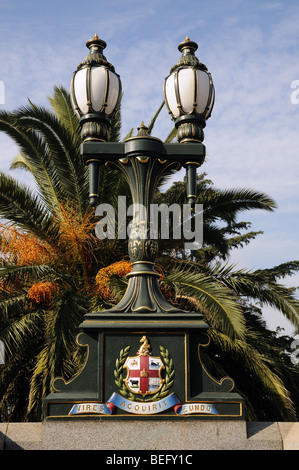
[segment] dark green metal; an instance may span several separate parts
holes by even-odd
[[[177,144],[163,144],[160,140],[149,135],[145,126],[141,125],[138,129],[138,135],[121,144],[113,144],[103,143],[95,145],[94,143],[84,143],[82,147],[84,158],[87,164],[97,165],[97,158],[108,167],[117,167],[124,176],[131,190],[133,204],[138,204],[145,211],[138,214],[137,225],[128,242],[128,250],[133,267],[132,272],[128,275],[129,283],[125,295],[118,305],[110,309],[111,313],[120,312],[132,313],[136,312],[169,314],[170,313],[183,314],[184,312],[174,307],[166,301],[160,291],[158,281],[159,275],[155,270],[155,262],[158,252],[158,240],[150,238],[150,208],[157,184],[163,173],[171,169],[180,169],[183,164],[191,159],[199,165],[204,161],[205,149],[202,143],[191,146],[181,146]],[[92,189],[96,186],[98,179],[95,171],[90,173]],[[188,172],[196,165],[191,164]],[[192,187],[192,191],[194,194],[196,188]],[[180,155],[177,150],[181,150]]]
[[[201,70],[208,71],[207,67],[202,63],[201,63],[195,55],[195,53],[198,48],[197,42],[191,41],[188,36],[185,41],[184,41],[178,45],[178,49],[182,54],[177,63],[171,69],[171,73],[182,67],[192,67],[197,68]]]
[[[198,49],[198,45],[187,37],[186,40],[179,44],[178,48],[182,55],[174,66],[170,69],[170,74],[174,74],[175,80],[176,99],[180,104],[180,116],[175,118],[172,113],[168,105],[166,93],[164,85],[164,95],[166,104],[177,129],[177,138],[179,143],[184,143],[191,144],[202,143],[204,139],[204,129],[206,125],[205,111],[202,115],[197,114],[196,110],[197,92],[198,81],[195,80],[193,112],[187,114],[183,111],[179,96],[178,75],[179,71],[187,68],[193,71],[199,70],[205,71],[209,77],[210,81],[210,100],[213,87],[212,78],[208,71],[207,67],[199,61],[194,52]],[[197,195],[196,191],[197,177],[196,175],[199,164],[194,161],[190,160],[185,163],[187,184],[187,199],[193,211]]]
[[[142,123],[136,136],[120,143],[106,142],[109,118],[91,113],[82,117],[82,140],[81,153],[85,163],[89,166],[90,186],[90,204],[96,206],[101,167],[116,168],[123,174],[130,188],[133,202],[142,206],[128,242],[128,250],[132,264],[132,270],[128,275],[128,287],[121,301],[111,309],[87,313],[80,327],[76,342],[87,351],[82,369],[68,382],[58,376],[52,385],[52,391],[44,401],[44,419],[49,420],[98,420],[194,419],[244,419],[244,401],[234,390],[234,382],[229,376],[216,381],[208,372],[202,359],[202,351],[209,345],[208,326],[201,313],[177,309],[164,298],[160,290],[155,263],[158,251],[158,240],[152,237],[150,222],[150,208],[156,187],[162,175],[170,169],[187,168],[187,198],[192,209],[196,200],[196,169],[204,162],[205,148],[202,142],[205,122],[201,116],[181,116],[177,121],[179,143],[168,144],[148,134],[148,130]],[[178,47],[183,55],[176,67],[186,66],[205,68],[194,55],[197,44],[187,40]],[[104,62],[102,51],[106,44],[97,37],[87,43],[91,53],[81,67],[89,66],[95,61]]]
[[[106,72],[110,71],[119,77],[113,65],[109,63],[103,53],[103,51],[106,47],[106,42],[96,36],[86,42],[86,46],[89,50],[89,53],[83,62],[80,63],[73,75],[71,85],[71,94],[74,110],[79,114],[80,123],[82,128],[81,133],[82,140],[95,140],[93,141],[103,142],[107,141],[109,133],[109,128],[111,124],[111,119],[118,108],[120,103],[122,91],[121,90],[121,82],[119,79],[120,89],[116,106],[112,114],[108,117],[105,113],[106,102],[107,96],[105,97],[103,109],[96,111],[92,108],[91,100],[90,79],[91,67],[102,67]],[[88,101],[88,113],[83,115],[80,110],[76,99],[76,95],[74,91],[74,82],[76,73],[85,68],[87,72],[86,89]],[[107,73],[106,77],[108,82],[105,93],[107,95],[109,86],[109,79]]]
[[[119,304],[109,310],[86,313],[77,342],[86,349],[86,360],[80,372],[71,380],[67,382],[62,378],[57,378],[53,385],[53,392],[44,400],[44,417],[48,420],[87,420],[92,419],[111,420],[212,419],[244,419],[244,405],[241,397],[233,392],[234,382],[228,377],[218,381],[212,378],[202,363],[201,351],[209,345],[208,326],[201,313],[184,311],[175,308],[165,300],[159,288],[158,275],[154,268],[158,249],[158,242],[150,238],[148,211],[144,214],[140,213],[139,225],[145,230],[146,236],[129,239],[128,248],[133,267],[128,276],[129,281],[127,291]],[[203,163],[206,148],[200,143],[192,145],[166,144],[146,134],[146,128],[142,125],[137,136],[123,143],[102,143],[86,142],[82,144],[82,154],[86,164],[100,165],[117,168],[122,172],[130,186],[133,201],[142,204],[149,209],[157,183],[164,172],[170,168],[178,169],[188,161]],[[151,347],[151,357],[163,359],[162,352],[164,350],[165,369],[160,373],[165,384],[154,401],[151,396],[132,395],[125,385],[126,373],[122,359],[125,355],[135,357],[141,341],[145,336]],[[91,186],[93,191],[98,181],[97,170],[94,166],[91,174]],[[179,405],[162,409],[173,395],[179,399]],[[121,400],[118,407],[110,403],[115,395]],[[205,412],[211,406],[217,414]],[[111,408],[111,414],[102,412]],[[183,414],[176,414],[180,409]]]
[[[209,337],[204,333],[205,329],[194,331],[189,331],[181,325],[177,328],[169,322],[168,326],[161,324],[156,328],[144,326],[140,329],[128,324],[122,324],[112,327],[110,322],[106,327],[92,329],[86,334],[80,334],[78,338],[79,345],[86,349],[86,363],[81,372],[69,382],[65,382],[62,378],[57,378],[54,383],[55,392],[47,396],[44,405],[44,415],[46,420],[96,420],[157,420],[174,419],[178,421],[186,419],[223,420],[237,420],[244,419],[244,408],[243,401],[239,395],[233,392],[234,382],[228,376],[219,381],[212,378],[204,366],[202,359],[202,352],[209,344]],[[168,392],[174,394],[179,398],[183,410],[190,408],[193,413],[177,415],[173,407],[157,413],[154,407],[161,406],[166,402],[167,397],[153,401],[143,399],[137,395],[129,403],[130,410],[125,405],[126,396],[122,395],[116,381],[117,367],[122,384],[126,374],[122,366],[117,362],[126,348],[130,348],[129,355],[135,356],[140,346],[140,340],[145,330],[150,344],[153,357],[161,355],[161,345],[169,354],[173,374],[173,383]],[[123,406],[115,407],[112,414],[105,414],[93,412],[91,407],[103,406],[108,403],[115,392],[121,399]],[[211,404],[216,410],[218,414],[214,415],[203,413],[200,408]],[[139,407],[140,411],[150,408],[153,412],[149,414],[131,412],[133,407]],[[69,414],[75,405],[79,405],[85,412],[77,414]]]

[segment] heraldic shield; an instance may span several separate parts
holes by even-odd
[[[136,356],[128,356],[124,364],[124,367],[127,371],[127,375],[124,381],[126,386],[130,392],[144,396],[154,394],[160,390],[165,380],[161,377],[161,372],[165,367],[160,357],[152,356],[151,357],[150,346],[147,339],[144,335],[140,340],[143,344],[139,349]]]

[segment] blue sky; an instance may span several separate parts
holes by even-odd
[[[299,105],[291,103],[291,83],[299,78],[299,0],[270,1],[266,0],[155,0],[144,2],[133,0],[90,1],[86,2],[75,0],[30,1],[0,0],[0,79],[5,87],[5,103],[0,105],[1,109],[11,110],[27,103],[27,98],[39,105],[48,105],[47,98],[57,83],[69,88],[72,73],[88,53],[84,43],[96,33],[107,42],[105,54],[121,76],[124,93],[122,109],[123,121],[123,137],[132,127],[136,128],[143,121],[148,123],[163,100],[163,81],[180,56],[176,46],[188,36],[199,45],[197,56],[207,66],[213,77],[216,91],[216,99],[213,113],[207,124],[204,143],[207,149],[207,158],[202,168],[218,188],[246,187],[265,192],[277,202],[278,208],[275,213],[244,213],[241,220],[252,221],[252,229],[265,231],[247,247],[234,253],[230,261],[251,269],[270,267],[289,260],[298,259],[299,201]],[[0,171],[8,172],[10,163],[18,150],[9,138],[0,133]],[[155,126],[155,136],[164,139],[173,126],[165,109]],[[278,325],[286,326],[283,317],[267,310],[268,323],[273,329]],[[299,275],[285,281],[290,285],[299,285]],[[32,183],[27,174],[12,172],[26,182]]]

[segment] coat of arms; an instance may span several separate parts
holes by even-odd
[[[138,399],[138,396],[148,397],[146,401],[160,398],[168,394],[168,392],[173,383],[173,379],[174,373],[172,361],[167,350],[160,346],[160,350],[162,358],[158,356],[152,356],[151,348],[148,337],[144,336],[139,340],[142,344],[135,356],[128,356],[130,348],[129,346],[120,352],[120,358],[116,360],[116,367],[114,374],[116,379],[115,382],[119,387],[122,395],[131,399]],[[122,374],[124,368],[128,374],[123,378]],[[162,372],[165,368],[164,379],[162,376]],[[140,397],[139,400],[144,400]]]
[[[124,364],[124,368],[127,369],[127,376],[125,380],[125,383],[127,387],[131,392],[145,396],[149,394],[154,394],[159,390],[160,390],[165,380],[161,376],[161,370],[165,368],[165,367],[160,357],[151,357],[150,346],[147,339],[144,335],[141,339],[142,345],[139,349],[136,356],[128,357],[127,358]]]

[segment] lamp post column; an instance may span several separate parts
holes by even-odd
[[[124,158],[108,162],[108,166],[116,166],[124,176],[131,190],[133,205],[135,212],[129,235],[128,250],[133,270],[126,276],[129,280],[127,291],[121,302],[109,311],[114,312],[133,312],[151,313],[156,312],[163,313],[180,311],[166,301],[161,293],[158,282],[160,276],[155,269],[155,262],[158,252],[158,243],[157,234],[151,218],[151,205],[157,184],[162,174],[168,169],[181,167],[178,162],[167,160],[157,154],[157,147],[163,145],[160,140],[150,136],[146,127],[142,123],[138,130],[137,136],[126,140],[127,153]]]

